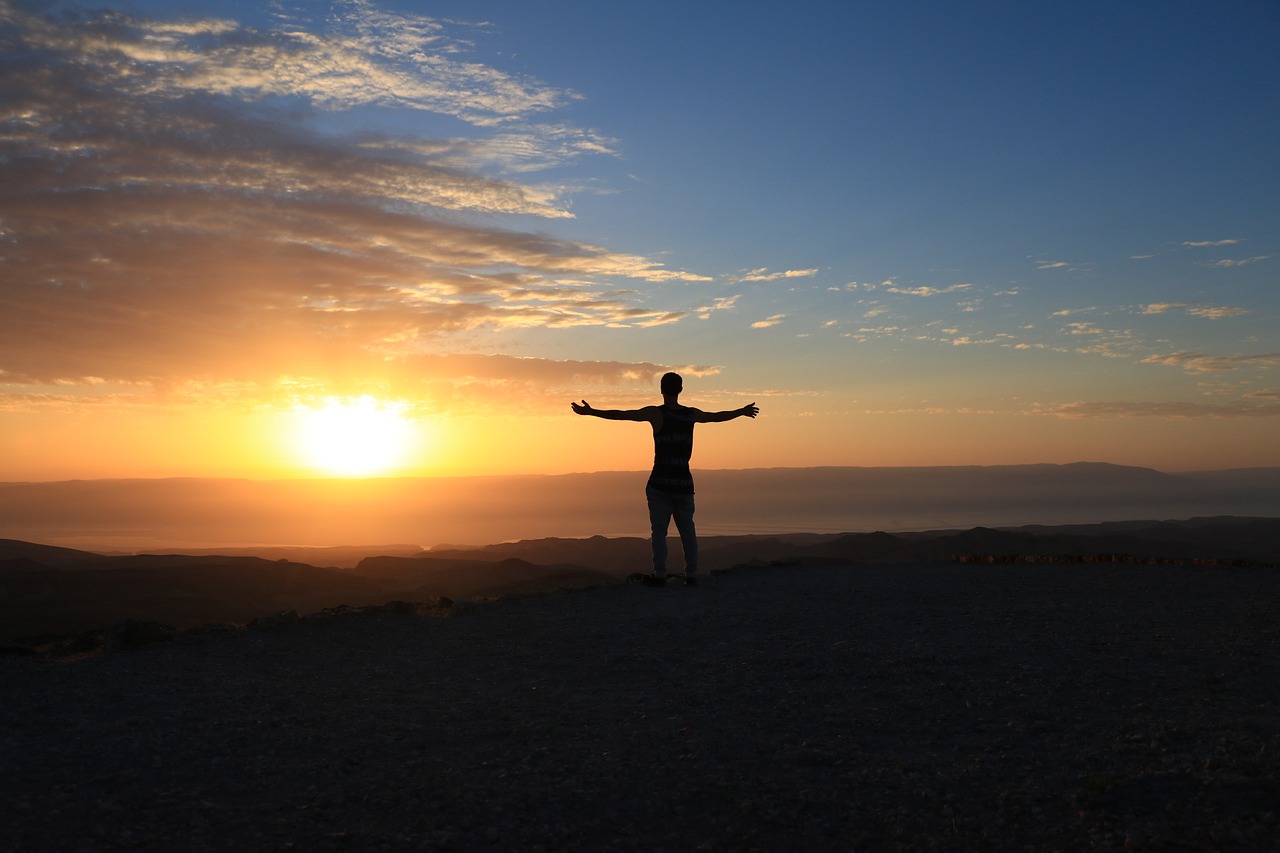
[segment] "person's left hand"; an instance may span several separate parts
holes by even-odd
[[[583,415],[590,414],[592,410],[591,406],[584,400],[579,403],[571,403],[571,407],[576,414]]]

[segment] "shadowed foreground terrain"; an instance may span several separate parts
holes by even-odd
[[[229,549],[231,553],[107,555],[13,540],[0,540],[0,644],[41,645],[58,636],[101,631],[127,619],[157,622],[179,629],[207,623],[241,623],[281,610],[316,611],[341,605],[362,606],[397,600],[426,601],[438,598],[489,598],[615,583],[632,573],[651,571],[650,543],[643,538],[594,536],[582,539],[544,538],[462,549],[424,549],[406,545],[329,548],[279,547]],[[1209,517],[1174,521],[1138,521],[1071,526],[929,531],[910,533],[785,534],[699,537],[702,569],[723,569],[741,565],[837,563],[923,563],[961,559],[973,561],[1148,561],[1161,563],[1280,564],[1280,518]]]
[[[807,849],[1267,849],[1280,834],[1280,572],[1264,567],[915,564],[740,569],[710,577],[696,588],[621,585],[500,601],[442,618],[378,612],[275,628],[194,632],[174,642],[78,661],[0,657],[0,726],[5,742],[0,804],[5,849],[782,850]]]

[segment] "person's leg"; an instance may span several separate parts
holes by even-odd
[[[646,488],[646,496],[650,515],[652,548],[654,575],[659,578],[665,578],[668,549],[667,544],[667,534],[673,510],[670,494],[658,489]]]
[[[698,548],[694,518],[695,503],[693,495],[674,495],[673,500],[673,513],[677,529],[680,535],[685,561],[685,574],[688,579],[696,575],[698,567]]]

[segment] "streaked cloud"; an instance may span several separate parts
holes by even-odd
[[[910,288],[903,288],[895,286],[886,286],[885,291],[895,294],[923,297],[929,297],[967,290],[974,286],[968,283],[958,283],[944,287],[921,286]]]
[[[1280,365],[1280,353],[1269,353],[1253,355],[1214,356],[1196,352],[1177,352],[1172,354],[1152,356],[1142,359],[1142,363],[1157,364],[1180,367],[1190,374],[1219,373],[1249,367],[1258,367],[1265,368]]]
[[[737,276],[727,278],[728,283],[751,282],[762,282],[783,280],[787,279],[813,277],[820,271],[816,268],[810,269],[795,269],[777,272],[771,272],[766,268],[759,268]]]
[[[1221,319],[1250,313],[1249,309],[1239,307],[1223,306],[1196,306],[1187,309],[1187,313],[1193,316],[1211,319]]]
[[[1255,404],[1242,402],[1232,403],[1204,403],[1180,401],[1158,402],[1076,402],[1043,406],[1032,409],[1028,414],[1075,418],[1239,418],[1280,417],[1280,405]]]
[[[735,308],[740,298],[741,294],[737,294],[727,297],[718,297],[713,300],[711,304],[695,309],[693,313],[700,319],[709,319],[714,313],[722,311],[730,311]]]
[[[1240,307],[1224,306],[1205,306],[1179,302],[1177,303],[1154,303],[1143,306],[1141,313],[1145,315],[1156,315],[1168,313],[1172,311],[1181,311],[1189,315],[1209,319],[1220,319],[1247,314],[1250,309]]]
[[[1154,315],[1163,314],[1173,310],[1186,308],[1188,303],[1153,303],[1144,306],[1141,313],[1145,315]]]
[[[1270,259],[1271,256],[1266,255],[1240,259],[1222,259],[1217,261],[1206,263],[1207,266],[1215,268],[1232,268],[1240,266],[1248,265]]]
[[[575,93],[471,61],[446,24],[423,16],[388,12],[364,2],[347,4],[325,22],[257,29],[219,18],[164,23],[107,12],[51,17],[0,4],[5,73],[0,79],[0,275],[0,382],[18,393],[52,383],[129,382],[161,394],[200,388],[273,390],[319,382],[412,384],[408,363],[466,331],[579,326],[656,326],[682,321],[689,313],[653,307],[635,286],[712,280],[644,257],[541,233],[497,227],[496,216],[569,219],[569,185],[527,180],[534,171],[614,151],[612,139],[567,123],[535,120],[578,100]],[[409,137],[369,119],[371,109],[441,115],[471,124],[474,139]],[[357,130],[347,112],[363,109]]]
[[[1241,241],[1237,239],[1225,239],[1221,240],[1199,241],[1183,241],[1182,246],[1190,248],[1201,248],[1216,247],[1239,244]]]
[[[762,320],[751,323],[751,328],[758,329],[768,328],[779,324],[786,318],[787,314],[776,314]]]

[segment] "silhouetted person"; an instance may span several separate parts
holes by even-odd
[[[574,413],[613,420],[646,421],[652,425],[654,441],[654,464],[646,489],[651,526],[654,573],[643,580],[647,585],[660,586],[666,582],[667,535],[670,521],[674,517],[685,559],[685,585],[694,586],[698,563],[698,555],[694,515],[694,484],[689,465],[693,447],[693,430],[696,423],[718,423],[744,416],[755,419],[760,409],[753,403],[732,411],[706,412],[679,404],[678,398],[683,389],[682,379],[677,373],[665,373],[660,382],[663,404],[632,410],[595,410],[585,401],[571,404]]]

